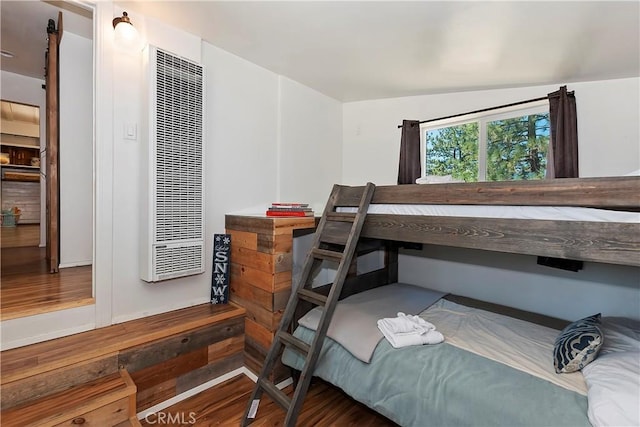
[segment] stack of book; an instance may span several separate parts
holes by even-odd
[[[272,206],[266,211],[266,215],[270,217],[301,217],[314,216],[314,212],[309,206],[308,204],[302,203],[272,203]]]

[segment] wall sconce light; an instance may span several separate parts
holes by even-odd
[[[117,17],[112,20],[115,34],[115,41],[118,46],[129,49],[134,49],[137,47],[139,38],[138,33],[134,26],[133,26],[129,17],[126,11],[124,11],[122,17]]]

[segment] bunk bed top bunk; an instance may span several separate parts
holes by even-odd
[[[446,340],[441,344],[394,348],[382,337],[368,361],[357,357],[346,344],[331,334],[327,336],[314,374],[341,388],[353,397],[402,425],[585,425],[629,422],[629,414],[611,406],[631,402],[633,409],[640,394],[637,381],[629,386],[629,380],[640,376],[640,323],[606,319],[602,326],[606,339],[598,360],[580,372],[556,374],[553,365],[554,339],[568,322],[493,304],[447,295],[418,313],[441,329]],[[431,244],[634,266],[640,266],[640,177],[627,177],[560,179],[540,181],[423,184],[377,187],[360,237],[370,239]],[[397,294],[397,256],[387,255],[387,272],[368,272],[345,283],[343,308],[367,311],[362,302],[363,294],[389,292],[384,300],[390,302]],[[343,212],[356,206],[361,188],[344,186],[340,190],[334,204]],[[301,318],[294,335],[309,343],[314,334],[309,322],[314,316],[310,313]],[[517,353],[529,359],[516,367],[494,355],[487,355],[480,347],[503,349],[509,360]],[[282,362],[295,369],[301,368],[301,356],[286,348]],[[548,379],[557,376],[572,376],[575,387],[568,387]],[[608,387],[618,379],[627,387],[624,394],[610,393]],[[491,341],[481,338],[479,343],[468,339],[480,330],[490,333]],[[444,207],[463,207],[463,213],[442,212]],[[358,341],[365,331],[351,331],[351,341]],[[403,310],[394,305],[377,317]],[[530,366],[532,361],[547,372],[542,375]],[[334,231],[337,243],[343,229],[337,225]],[[484,216],[478,209],[499,209]],[[335,325],[328,328],[344,331],[345,323]],[[586,370],[591,375],[588,381],[582,376]],[[516,216],[506,211],[516,206]],[[362,319],[348,322],[361,325]],[[339,316],[340,303],[333,318]],[[430,205],[425,213],[421,205]]]
[[[450,246],[618,264],[640,266],[640,176],[629,177],[573,178],[533,181],[423,184],[377,186],[361,236],[370,238]],[[336,202],[346,210],[356,205],[359,187],[343,187]],[[455,208],[462,208],[462,213],[448,211]],[[426,205],[434,212],[418,209]]]

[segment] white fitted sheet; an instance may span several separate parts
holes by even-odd
[[[392,204],[371,204],[367,213],[375,214],[417,215],[430,216],[491,218],[508,219],[555,220],[595,222],[611,222],[640,223],[640,212],[631,212],[579,207],[531,206],[479,205],[436,205]],[[356,212],[358,208],[340,207],[338,212]]]
[[[433,323],[444,336],[447,343],[546,380],[557,385],[584,395],[587,395],[587,388],[582,372],[557,374],[554,369],[553,358],[554,342],[560,331],[503,315],[454,303],[442,298],[419,315],[427,321]]]

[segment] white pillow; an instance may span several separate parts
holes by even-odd
[[[600,320],[605,339],[598,358],[582,369],[583,375],[588,388],[588,416],[591,423],[595,426],[640,426],[640,321],[621,317],[604,317]]]
[[[582,370],[588,389],[587,395],[588,399],[588,418],[593,426],[640,426],[640,352],[634,351],[621,351],[601,355],[589,365],[585,366]]]
[[[604,343],[601,349],[601,356],[611,352],[630,351],[640,351],[640,321],[628,318],[620,317],[603,317],[601,320],[601,327],[604,333],[605,338]]]
[[[446,175],[442,176],[436,175],[429,175],[416,179],[416,184],[423,184],[446,183],[457,183],[466,182],[463,180],[457,180],[453,179],[452,175]]]

